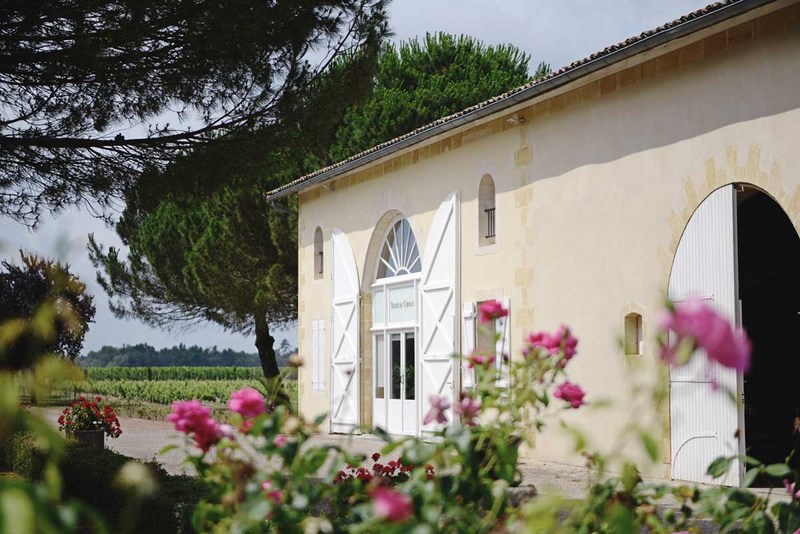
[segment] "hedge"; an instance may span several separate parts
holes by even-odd
[[[68,442],[60,466],[65,497],[82,501],[104,517],[112,532],[121,531],[120,519],[126,511],[126,505],[130,502],[127,493],[115,485],[116,474],[127,462],[135,460],[107,449],[101,450],[87,448],[74,442]],[[155,463],[145,463],[159,483],[159,493],[145,499],[135,517],[136,523],[128,532],[167,533],[192,533],[191,516],[195,505],[205,492],[202,482],[193,477],[171,475]],[[0,470],[13,472],[24,478],[34,478],[39,476],[42,464],[42,453],[33,436],[26,434],[17,434],[5,443],[0,444]]]

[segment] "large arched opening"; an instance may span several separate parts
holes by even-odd
[[[772,197],[754,187],[740,186],[737,192],[738,283],[742,314],[741,321],[753,343],[752,363],[749,371],[743,378],[745,438],[745,446],[748,454],[767,464],[784,462],[792,446],[793,420],[800,412],[800,355],[794,343],[794,334],[800,330],[800,239],[789,217]]]
[[[746,453],[766,463],[783,462],[791,451],[793,420],[800,411],[800,397],[796,395],[800,361],[790,337],[800,324],[798,301],[800,293],[800,239],[794,226],[780,205],[767,192],[748,184],[729,184],[714,191],[700,204],[687,224],[677,248],[669,280],[669,298],[674,301],[695,297],[706,300],[734,323],[746,329],[753,343],[752,368],[744,375],[698,358],[670,372],[671,471],[673,479],[712,482],[705,474],[709,463],[717,457]],[[744,464],[735,464],[718,483],[738,485],[744,470]],[[716,390],[717,384],[742,400],[738,404]]]

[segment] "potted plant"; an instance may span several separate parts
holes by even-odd
[[[64,430],[68,436],[74,437],[80,443],[95,448],[104,448],[104,439],[106,435],[112,438],[118,438],[122,432],[118,418],[112,406],[106,403],[101,406],[103,399],[97,395],[93,401],[87,400],[84,396],[80,396],[77,400],[70,403],[68,407],[64,409],[58,420],[60,430]]]

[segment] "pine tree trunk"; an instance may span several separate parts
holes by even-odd
[[[274,348],[274,337],[270,334],[268,322],[263,314],[255,314],[255,332],[256,338],[255,345],[257,349],[261,365],[265,378],[271,379],[279,376],[279,369],[277,364],[276,355]]]
[[[274,337],[270,335],[269,326],[264,313],[255,313],[255,328],[256,340],[255,345],[257,349],[263,373],[267,381],[276,381],[279,387],[275,393],[274,402],[275,406],[282,405],[287,406],[291,410],[291,401],[283,385],[283,381],[280,378],[280,372],[277,364],[276,353],[274,347]]]

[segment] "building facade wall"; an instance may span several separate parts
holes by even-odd
[[[448,192],[461,192],[461,302],[507,297],[511,304],[511,353],[518,353],[524,333],[569,324],[580,339],[579,354],[569,367],[571,379],[585,387],[589,400],[610,399],[611,408],[580,410],[565,417],[588,434],[600,449],[612,447],[630,409],[630,384],[636,380],[620,343],[625,315],[633,309],[643,316],[646,335],[652,334],[665,297],[672,261],[683,229],[700,202],[715,188],[734,181],[755,184],[774,197],[799,229],[800,223],[800,92],[800,14],[795,6],[765,17],[743,22],[663,54],[519,111],[525,122],[515,127],[502,117],[300,194],[299,352],[307,359],[313,319],[330,321],[329,236],[333,226],[347,233],[359,266],[362,289],[376,266],[364,264],[378,220],[393,209],[407,217],[423,250],[434,213]],[[497,239],[493,245],[478,247],[478,189],[482,175],[491,174],[496,186]],[[569,436],[552,429],[538,437],[530,457],[577,463]],[[310,367],[305,366],[299,376],[300,408],[308,416],[329,411],[329,375],[325,391],[311,391]],[[637,415],[643,424],[665,431],[664,442],[668,445],[668,406],[650,407]],[[325,232],[325,277],[313,279],[313,235],[317,225]],[[368,296],[362,304],[362,371],[370,368]],[[658,356],[650,335],[640,360],[653,370]]]

